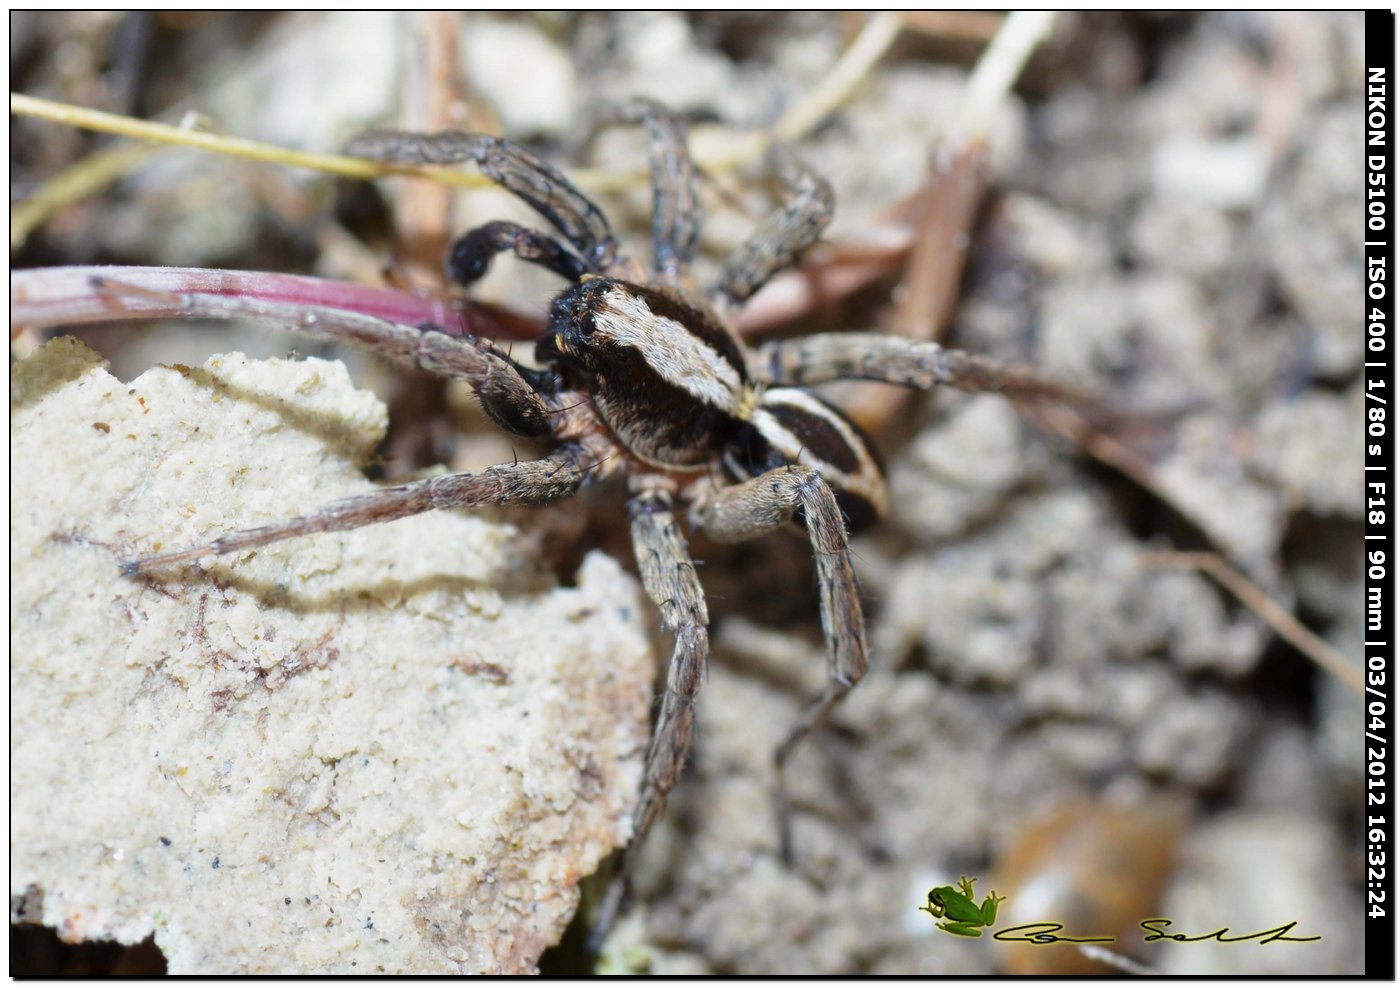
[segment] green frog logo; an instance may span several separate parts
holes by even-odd
[[[938,886],[929,891],[927,904],[918,909],[926,911],[935,919],[947,918],[938,923],[937,927],[951,934],[967,937],[981,937],[983,928],[990,928],[996,921],[998,906],[1007,898],[990,891],[980,906],[975,903],[974,879],[963,876],[957,886]]]

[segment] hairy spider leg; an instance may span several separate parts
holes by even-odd
[[[517,364],[485,340],[407,326],[360,313],[318,306],[298,305],[231,296],[188,293],[173,296],[182,314],[190,317],[254,319],[282,328],[351,344],[399,362],[469,383],[494,421],[513,434],[539,438],[556,432],[575,409],[577,395],[541,393],[537,373]],[[234,533],[184,551],[140,559],[122,565],[128,575],[203,557],[251,548],[293,537],[390,521],[431,510],[508,503],[538,504],[564,498],[604,471],[605,453],[594,444],[569,443],[541,459],[498,465],[478,473],[440,476],[337,501],[315,513],[276,524]],[[153,292],[102,278],[94,286],[118,303],[127,292],[149,297]]]
[[[1048,378],[1027,367],[997,362],[925,341],[862,333],[830,333],[769,342],[759,348],[754,362],[756,371],[773,384],[804,386],[836,380],[871,380],[923,389],[944,385],[971,393],[994,392],[1016,401],[1051,400],[1093,407],[1098,404],[1092,397]]]
[[[754,538],[784,525],[801,509],[816,559],[822,623],[828,657],[828,684],[819,697],[812,702],[773,755],[776,771],[775,801],[783,859],[792,861],[790,810],[784,778],[786,762],[797,745],[822,723],[867,671],[868,651],[856,577],[850,559],[845,522],[833,491],[817,471],[797,466],[778,467],[738,485],[718,489],[696,506],[696,516],[702,529],[717,542],[736,542]]]
[[[510,141],[484,134],[455,131],[428,133],[377,129],[354,138],[346,145],[345,154],[392,163],[421,164],[454,164],[472,160],[484,174],[526,202],[565,235],[591,272],[606,272],[618,261],[618,245],[606,218],[596,204],[575,187],[561,171]]]
[[[708,614],[702,588],[674,512],[674,497],[669,490],[653,487],[637,493],[628,503],[634,549],[644,589],[658,608],[675,641],[661,708],[646,762],[641,798],[634,816],[633,834],[617,873],[603,895],[588,941],[595,952],[604,940],[628,893],[632,871],[650,830],[665,807],[667,797],[680,777],[693,734],[695,701],[705,674],[709,653]]]
[[[160,567],[262,546],[295,537],[392,521],[433,510],[474,507],[491,504],[541,504],[565,498],[576,492],[589,474],[591,454],[579,445],[564,445],[542,459],[496,465],[480,472],[438,476],[335,501],[314,513],[269,525],[233,533],[187,550],[139,559],[122,565],[123,573],[133,576]]]
[[[525,437],[543,438],[554,431],[550,415],[557,413],[556,403],[545,398],[549,390],[547,376],[518,364],[488,340],[479,337],[449,335],[430,326],[419,328],[344,309],[225,295],[186,293],[168,295],[183,317],[255,320],[286,331],[293,331],[351,345],[395,362],[470,384],[489,417],[508,432]],[[94,289],[109,296],[116,308],[128,294],[138,298],[167,294],[126,284],[110,278],[94,278]]]
[[[736,310],[776,273],[794,264],[801,253],[815,242],[832,219],[834,198],[830,184],[778,145],[774,145],[769,151],[769,160],[785,190],[785,199],[759,226],[728,260],[711,294]]]
[[[658,102],[638,97],[622,107],[618,116],[621,121],[645,125],[649,138],[649,156],[653,203],[652,226],[653,254],[653,272],[660,281],[677,286],[686,275],[698,247],[703,215],[698,193],[697,170],[687,148],[685,123]]]

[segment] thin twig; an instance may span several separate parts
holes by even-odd
[[[898,14],[883,12],[870,18],[862,30],[823,77],[821,82],[788,110],[769,130],[740,134],[721,128],[696,127],[692,132],[692,154],[699,168],[711,172],[727,171],[762,156],[774,140],[786,143],[797,142],[852,96],[859,84],[888,50],[903,28]],[[608,191],[629,187],[646,176],[643,170],[578,169],[569,173],[572,180],[591,191]]]
[[[1158,552],[1144,556],[1144,564],[1156,567],[1200,570],[1213,578],[1282,637],[1320,667],[1360,694],[1364,692],[1363,672],[1313,633],[1226,560],[1229,550],[1214,534],[1210,526],[1177,500],[1160,480],[1152,464],[1112,436],[1096,428],[1081,415],[1064,408],[1039,406],[1026,410],[1031,419],[1067,437],[1094,458],[1123,474],[1192,523],[1216,552]]]
[[[872,17],[851,44],[814,89],[780,119],[773,129],[775,137],[782,142],[795,142],[806,134],[847,99],[894,42],[903,27],[900,15],[890,12],[882,12]]]
[[[1017,80],[1030,56],[1052,27],[1055,16],[1053,11],[1031,11],[1017,10],[1008,16],[990,45],[983,53],[970,78],[962,107],[961,130],[968,140],[985,140],[995,111]]]
[[[86,156],[44,181],[37,191],[16,205],[11,212],[10,242],[12,250],[20,249],[31,233],[56,212],[103,189],[140,164],[161,148],[148,145],[124,143]]]
[[[124,116],[11,92],[10,107],[12,114],[44,119],[86,129],[117,134],[135,139],[211,151],[230,156],[311,169],[341,176],[368,180],[391,174],[414,174],[465,187],[483,187],[493,183],[476,172],[396,166],[346,156],[299,151],[265,143]]]
[[[1230,546],[1219,538],[1207,519],[1197,515],[1194,508],[1179,501],[1160,478],[1153,464],[1126,444],[1104,430],[1100,424],[1069,408],[1058,408],[1048,405],[1037,405],[1023,409],[1030,420],[1065,437],[1101,463],[1122,474],[1191,523],[1207,544],[1223,557],[1231,557],[1233,552]]]
[[[414,13],[409,19],[410,29],[403,35],[406,67],[400,78],[402,124],[409,130],[435,132],[453,128],[459,99],[457,82],[459,13],[439,10]],[[446,186],[433,182],[409,182],[398,196],[393,214],[395,236],[394,267],[397,280],[419,289],[446,292],[442,258],[446,256],[451,238],[450,222],[453,193]]]
[[[476,172],[458,169],[396,165],[339,155],[305,152],[259,142],[138,119],[11,92],[10,113],[158,143],[195,148],[236,157],[321,171],[340,176],[367,180],[392,175],[414,175],[458,187],[487,187],[493,182]],[[899,16],[884,12],[874,16],[819,84],[778,121],[771,132],[782,141],[798,140],[849,97],[857,85],[890,46],[900,30]],[[732,141],[722,154],[696,155],[699,166],[711,170],[726,170],[762,154],[773,138],[766,134],[746,134]],[[586,168],[569,172],[571,180],[592,192],[630,186],[647,177],[645,169],[609,170]]]
[[[1092,961],[1100,962],[1132,975],[1148,976],[1157,974],[1155,970],[1132,959],[1097,945],[1081,943],[1077,946],[1081,954]]]
[[[1309,630],[1247,577],[1227,563],[1221,556],[1208,552],[1153,552],[1143,556],[1142,563],[1150,567],[1188,569],[1200,571],[1210,576],[1287,641],[1313,662],[1359,694],[1364,694],[1365,684],[1362,670]]]
[[[987,137],[991,123],[1033,51],[1053,23],[1053,13],[1017,11],[1007,17],[974,68],[963,99],[960,123],[936,148],[913,247],[906,260],[902,280],[904,295],[890,330],[896,335],[920,341],[939,341],[957,309],[957,288],[962,278],[972,226],[985,193],[987,177]],[[873,387],[860,390],[849,402],[848,410],[863,425],[877,431],[896,418],[911,395],[906,390]]]
[[[989,41],[995,36],[1004,20],[1004,15],[995,12],[940,10],[910,11],[901,11],[900,17],[905,28],[912,32],[943,38],[984,42]]]

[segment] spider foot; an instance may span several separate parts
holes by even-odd
[[[624,873],[619,872],[610,881],[604,893],[587,936],[585,947],[588,955],[596,957],[600,952],[627,899],[627,880]]]
[[[127,577],[135,577],[156,568],[178,565],[217,553],[217,546],[210,544],[182,551],[144,557],[120,564],[121,573]]]

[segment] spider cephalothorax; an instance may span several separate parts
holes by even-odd
[[[537,344],[537,356],[575,372],[579,385],[589,393],[599,416],[628,451],[644,462],[662,469],[691,470],[704,468],[731,437],[741,416],[755,400],[754,386],[748,375],[742,347],[713,312],[670,291],[593,275],[559,296],[553,304],[548,334]]]
[[[496,253],[508,252],[568,279],[535,351],[539,367],[525,367],[486,339],[456,336],[331,309],[300,308],[299,326],[471,384],[492,420],[510,433],[558,443],[543,459],[505,463],[477,473],[438,476],[326,505],[315,513],[227,536],[190,550],[134,561],[128,573],[321,531],[346,529],[435,509],[559,500],[606,476],[626,474],[631,495],[628,511],[640,578],[676,641],[648,758],[632,843],[596,919],[595,930],[606,931],[622,901],[627,874],[679,775],[693,733],[694,706],[709,654],[707,609],[679,520],[721,542],[746,540],[794,523],[806,528],[816,561],[821,620],[829,657],[829,682],[775,753],[782,852],[788,854],[781,769],[795,745],[822,721],[866,671],[867,648],[859,595],[847,545],[848,531],[873,523],[888,507],[887,487],[870,441],[846,416],[805,387],[833,379],[868,379],[925,388],[939,384],[1033,395],[1060,392],[1035,377],[937,346],[893,337],[839,333],[774,342],[749,350],[724,318],[816,240],[830,218],[832,198],[828,184],[783,154],[774,157],[789,197],[736,252],[703,297],[690,289],[688,270],[697,247],[701,217],[695,170],[686,152],[683,125],[658,105],[637,101],[622,115],[649,130],[654,208],[651,274],[621,254],[604,213],[552,166],[507,141],[481,134],[376,132],[353,141],[350,153],[394,162],[438,164],[474,161],[485,174],[526,201],[557,229],[562,239],[509,222],[493,222],[467,233],[453,246],[446,267],[463,284],[480,278]],[[274,305],[190,295],[184,308],[194,315],[271,317]]]

